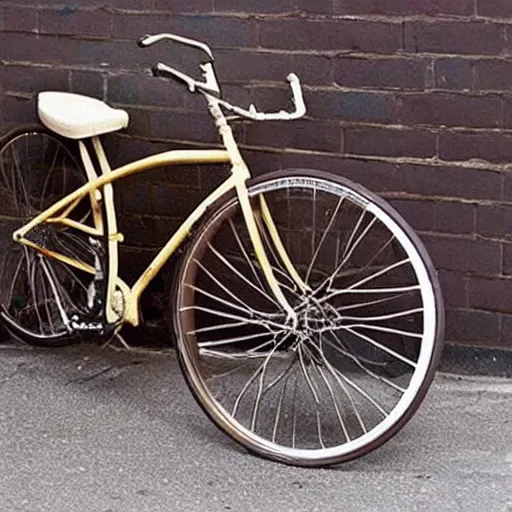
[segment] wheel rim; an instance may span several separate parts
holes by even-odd
[[[269,250],[271,263],[288,299],[298,314],[300,328],[309,335],[301,337],[286,322],[284,313],[278,310],[253,259],[246,234],[240,229],[240,217],[230,215],[238,208],[236,198],[217,212],[190,248],[182,271],[178,296],[178,346],[188,380],[198,400],[215,422],[237,440],[258,453],[281,461],[306,464],[329,463],[350,458],[379,445],[400,424],[410,408],[416,408],[428,385],[437,332],[436,298],[429,274],[420,254],[408,236],[392,217],[377,204],[342,184],[299,176],[279,179],[250,187],[252,202],[260,193],[264,195],[288,253],[302,278],[314,291],[306,293],[299,292],[273,252]],[[268,229],[262,228],[263,238],[268,240]],[[232,256],[238,247],[238,259]]]
[[[82,311],[86,309],[87,288],[83,275],[62,263],[46,257],[32,249],[13,242],[12,233],[37,214],[84,183],[85,178],[72,154],[57,138],[43,132],[30,132],[14,137],[0,149],[0,241],[6,249],[0,257],[0,301],[10,318],[30,335],[54,337],[67,333],[63,316]],[[26,237],[48,250],[55,250],[67,256],[73,256],[88,264],[95,263],[84,237],[69,230],[44,224],[37,226]],[[89,211],[85,200],[71,213],[71,218],[85,223],[89,217]]]

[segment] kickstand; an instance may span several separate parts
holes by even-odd
[[[110,345],[115,340],[117,340],[125,349],[129,350],[133,350],[133,349],[119,333],[116,333],[113,337],[103,344],[102,348],[104,348]]]

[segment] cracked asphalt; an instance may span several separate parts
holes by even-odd
[[[469,378],[438,374],[428,397],[408,425],[383,447],[361,459],[333,469],[299,469],[265,461],[246,453],[216,429],[199,409],[181,377],[173,352],[164,353],[124,352],[85,345],[62,349],[42,350],[15,343],[0,345],[0,512],[44,512],[273,511],[417,511],[512,512],[512,380],[489,378]]]

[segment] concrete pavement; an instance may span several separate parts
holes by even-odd
[[[262,460],[244,452],[215,428],[200,410],[182,379],[173,353],[127,353],[85,345],[63,349],[41,350],[14,343],[0,346],[0,512],[122,512],[329,511],[421,511],[512,512],[512,380],[438,375],[426,400],[409,424],[382,448],[363,458],[334,469],[311,470],[289,467]]]

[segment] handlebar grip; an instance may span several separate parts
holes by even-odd
[[[169,40],[192,47],[200,50],[207,54],[210,62],[214,62],[214,58],[211,50],[209,46],[203,42],[180,36],[174,34],[166,33],[159,33],[161,34],[149,35],[145,35],[138,39],[137,43],[139,47],[144,48],[149,46],[162,40]]]
[[[142,48],[144,48],[150,45],[151,43],[150,39],[151,39],[152,36],[148,35],[144,35],[137,40],[137,45]]]
[[[306,112],[306,108],[303,97],[301,85],[298,77],[295,73],[290,73],[287,77],[287,79],[290,84],[292,90],[293,98],[296,109],[296,115],[301,118]]]
[[[156,77],[168,77],[171,75],[170,74],[165,72],[159,65],[160,64],[155,64],[157,65],[152,66],[151,71],[153,76]]]
[[[171,78],[177,80],[186,84],[190,92],[195,92],[196,88],[196,82],[190,77],[185,74],[166,65],[161,63],[159,63],[151,68],[153,76],[158,77]]]

